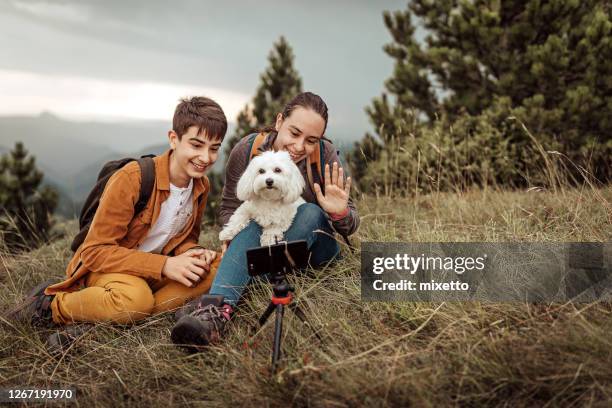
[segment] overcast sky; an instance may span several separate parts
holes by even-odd
[[[383,82],[391,75],[392,61],[381,49],[391,39],[382,19],[382,11],[406,8],[406,0],[360,1],[150,1],[54,1],[0,0],[0,115],[35,114],[46,110],[73,120],[155,119],[169,121],[178,97],[203,93],[217,100],[225,110],[229,120],[233,121],[238,111],[253,95],[273,43],[283,34],[292,46],[296,57],[295,64],[303,79],[305,89],[318,93],[327,101],[330,111],[329,134],[349,132],[359,139],[370,128],[363,108],[383,90]]]

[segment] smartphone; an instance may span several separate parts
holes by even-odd
[[[295,241],[283,241],[273,245],[253,248],[248,249],[246,253],[247,257],[248,272],[250,276],[256,276],[264,274],[288,273],[292,271],[290,270],[303,268],[307,265],[308,259],[308,253],[307,242],[303,240]]]

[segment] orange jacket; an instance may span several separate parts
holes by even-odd
[[[210,186],[206,176],[200,179],[195,179],[193,185],[193,209],[197,208],[182,231],[172,238],[162,250],[161,254],[146,253],[137,249],[159,217],[161,205],[169,196],[169,161],[172,151],[169,150],[162,155],[154,158],[155,168],[155,184],[150,198],[144,210],[135,217],[134,206],[138,199],[141,181],[140,167],[133,161],[116,172],[109,180],[101,197],[100,202],[85,240],[75,253],[65,271],[67,279],[46,289],[45,293],[49,295],[62,291],[73,291],[83,288],[84,278],[89,272],[107,272],[131,274],[150,280],[160,280],[163,267],[168,256],[178,255],[198,245],[201,220]],[[198,206],[198,198],[203,195]]]

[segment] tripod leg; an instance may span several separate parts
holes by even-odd
[[[303,324],[311,329],[313,333],[320,342],[324,342],[322,338],[318,332],[310,323],[307,319],[305,314],[301,308],[296,303],[292,303],[289,307],[294,313],[303,323]]]
[[[280,344],[281,346],[282,328],[282,323],[284,312],[284,305],[278,304],[276,307],[276,315],[275,328],[273,349],[272,360],[272,370],[273,374],[276,374],[278,365],[278,361],[280,358],[281,351]]]
[[[270,302],[267,307],[263,314],[260,316],[259,321],[260,326],[263,326],[266,322],[269,317],[273,311],[274,311],[275,307],[274,303]]]

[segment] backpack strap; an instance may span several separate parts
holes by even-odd
[[[247,162],[248,161],[249,162],[253,157],[258,155],[259,153],[258,149],[264,142],[266,138],[267,134],[268,133],[259,133],[257,134],[253,134],[249,136],[250,149],[248,150],[249,154]]]
[[[144,210],[152,194],[155,180],[155,165],[153,159],[154,155],[146,155],[137,160],[140,167],[141,173],[141,184],[139,198],[134,208],[134,215],[138,214]]]

